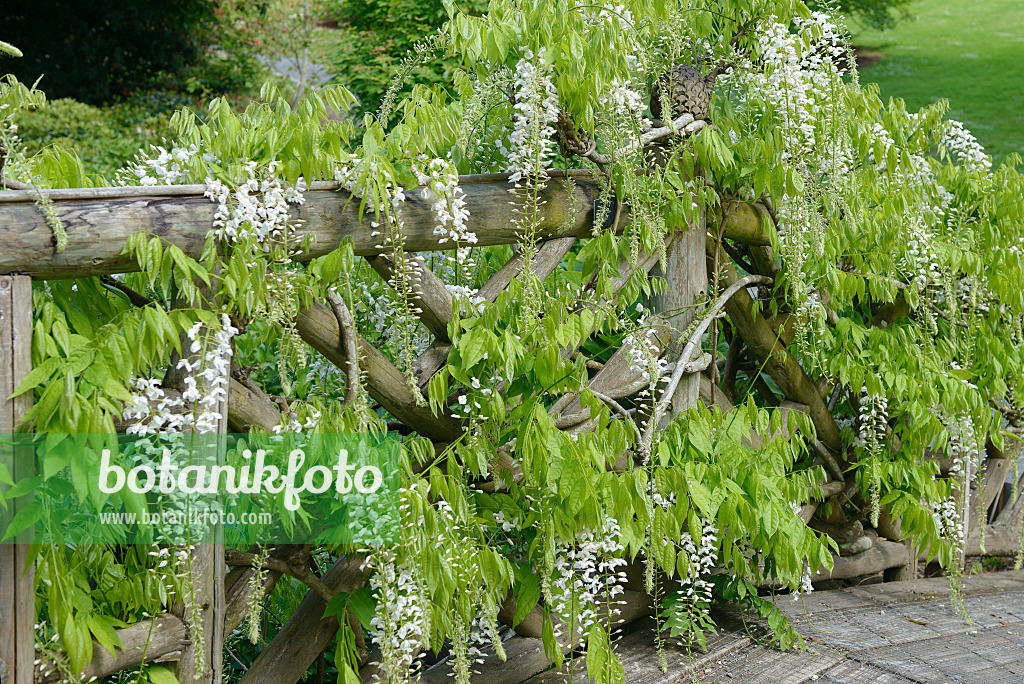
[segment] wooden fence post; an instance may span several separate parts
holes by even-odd
[[[183,606],[182,618],[189,631],[189,642],[178,661],[175,673],[181,684],[221,684],[223,675],[223,647],[225,638],[226,602],[225,579],[227,575],[223,525],[215,524],[208,537],[195,545],[191,553],[192,588],[193,594],[192,607]],[[217,426],[216,455],[218,463],[223,463],[227,446],[229,373],[223,388],[225,392],[215,408],[220,417]],[[201,368],[206,366],[205,350],[190,354],[188,340],[184,332],[181,336],[183,354],[191,356],[191,361]],[[172,365],[164,379],[165,386],[174,386],[184,382],[182,372]],[[198,382],[198,390],[205,395],[213,389],[213,384],[200,378]],[[176,307],[205,306],[203,302],[194,302],[178,297]],[[203,326],[195,339],[209,339],[209,329]],[[212,297],[211,291],[201,284],[197,283],[206,297]],[[198,640],[195,627],[197,623],[202,626]],[[201,660],[205,667],[196,668],[197,660]],[[202,657],[197,659],[197,652],[202,652]],[[204,439],[203,448],[208,448]]]
[[[195,545],[191,553],[192,585],[194,610],[184,607],[182,618],[189,631],[189,643],[183,650],[176,667],[176,676],[182,684],[221,684],[223,675],[223,646],[225,638],[226,593],[225,589],[226,567],[223,525],[217,524],[208,538]],[[222,462],[226,445],[227,417],[227,397],[220,402],[218,409],[221,416],[216,447],[218,454],[218,462]],[[196,668],[197,654],[201,650],[204,669]],[[202,627],[199,639],[194,627],[197,623]],[[205,387],[200,383],[201,391],[209,391],[210,387]]]
[[[696,298],[706,293],[708,278],[706,258],[706,212],[702,207],[691,225],[676,227],[674,238],[668,248],[666,263],[658,265],[666,282],[665,291],[651,298],[651,307],[665,319],[671,330],[671,349],[677,357],[686,338],[682,335],[700,313],[695,305]],[[666,416],[674,416],[694,406],[699,398],[700,376],[700,372],[684,374],[671,399],[671,410]],[[704,173],[697,168],[696,174],[701,177]]]
[[[25,570],[28,551],[28,545],[0,543],[0,684],[33,684],[35,602],[32,569]],[[16,424],[31,405],[31,393],[12,400],[8,398],[29,372],[31,365],[32,317],[32,290],[30,276],[0,276],[0,435],[13,432]],[[15,479],[29,474],[16,472],[13,452],[0,444],[0,460]]]

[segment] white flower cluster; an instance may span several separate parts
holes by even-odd
[[[938,259],[934,246],[934,240],[931,230],[920,215],[913,215],[905,225],[906,250],[901,257],[901,262],[909,276],[909,280],[918,290],[923,292],[929,285],[941,281],[942,276],[939,266]]]
[[[638,329],[627,336],[624,346],[631,368],[634,372],[646,375],[650,381],[648,392],[652,392],[661,378],[668,374],[670,369],[669,362],[660,355],[654,323],[656,318],[653,314],[644,314],[643,304],[637,303],[637,310],[641,315],[637,323]]]
[[[501,528],[503,532],[509,533],[518,528],[520,521],[518,516],[512,519],[511,521],[506,519],[503,511],[498,511],[494,516],[494,522]]]
[[[827,14],[815,12],[806,20],[798,17],[794,21],[796,32],[790,32],[788,25],[775,21],[768,21],[758,38],[763,68],[744,72],[735,72],[750,88],[751,94],[768,102],[778,102],[782,110],[781,129],[787,148],[784,154],[786,160],[808,162],[815,159],[818,168],[838,177],[847,172],[852,162],[852,152],[843,141],[827,131],[818,131],[816,123],[820,115],[837,104],[830,100],[840,77],[837,61],[844,56],[842,33]]]
[[[963,548],[965,531],[961,512],[970,498],[970,483],[974,469],[980,465],[981,453],[972,421],[968,415],[962,415],[952,419],[944,419],[949,435],[947,446],[947,454],[952,461],[948,476],[960,480],[959,490],[962,501],[958,501],[955,491],[948,499],[933,505],[933,515],[939,536],[952,544],[956,552]]]
[[[187,370],[183,381],[185,388],[180,397],[168,395],[156,378],[140,378],[136,380],[132,401],[124,407],[123,418],[132,422],[125,431],[130,434],[153,434],[159,432],[182,432],[193,431],[203,433],[217,432],[221,419],[220,406],[226,401],[232,351],[231,340],[239,331],[232,326],[228,314],[221,314],[221,327],[212,330],[212,344],[207,345],[207,351],[201,355],[204,344],[198,337],[203,323],[198,322],[186,332],[189,343],[189,354],[201,354],[199,357],[185,357],[179,360],[177,368]],[[200,388],[200,379],[205,393]]]
[[[952,499],[947,499],[938,504],[932,514],[935,521],[939,537],[952,543],[956,548],[960,548],[964,539],[964,528],[956,501]]]
[[[599,132],[607,147],[607,153],[615,160],[627,162],[633,159],[641,152],[640,139],[640,130],[651,127],[651,121],[642,115],[647,105],[641,92],[633,87],[633,82],[624,82],[615,77],[610,83],[607,91],[601,94],[598,100],[598,105],[603,111]]]
[[[814,589],[812,582],[812,575],[810,565],[811,564],[807,563],[801,580],[801,585],[799,589],[792,592],[793,600],[798,600],[805,594],[813,593]]]
[[[950,477],[963,477],[967,482],[980,464],[981,455],[976,433],[971,418],[966,415],[961,415],[955,420],[948,423],[947,428],[949,432],[948,455],[952,462],[949,473]]]
[[[861,449],[867,462],[870,475],[870,490],[871,506],[870,521],[873,526],[877,526],[880,512],[880,492],[881,482],[878,462],[883,456],[888,426],[887,399],[884,394],[868,395],[865,390],[862,394],[859,415],[858,433],[854,445]]]
[[[465,284],[471,282],[474,261],[471,256],[471,249],[478,241],[476,233],[468,228],[469,211],[466,207],[464,192],[459,186],[458,170],[449,162],[436,157],[428,163],[424,171],[414,164],[413,169],[422,188],[421,192],[424,199],[433,200],[432,208],[436,221],[433,234],[437,236],[440,246],[446,246],[448,242],[456,247],[454,254],[444,254],[437,273],[453,297],[465,297],[475,304],[484,301],[476,296],[477,290]]]
[[[468,393],[458,397],[457,404],[451,409],[455,412],[450,415],[455,418],[461,418],[468,417],[483,408],[481,404],[476,399],[471,400]],[[471,389],[477,390],[485,397],[489,397],[493,392],[491,387],[498,386],[503,380],[497,377],[492,377],[490,381],[490,387],[484,387],[478,377],[472,377],[470,384]],[[483,415],[481,419],[486,420],[489,416]]]
[[[380,650],[380,665],[386,676],[386,681],[391,684],[410,681],[415,674],[414,665],[420,652],[423,637],[425,614],[430,608],[424,604],[419,581],[411,568],[398,564],[395,551],[379,546],[368,559],[364,567],[372,567],[369,583],[377,602],[376,613],[369,626],[374,643]]]
[[[843,108],[836,96],[843,88],[838,62],[844,56],[845,46],[840,30],[825,13],[815,12],[809,19],[794,19],[795,33],[787,25],[774,20],[766,22],[758,36],[760,58],[757,62],[745,64],[743,69],[727,70],[725,77],[741,86],[740,110],[754,112],[769,108],[776,109],[782,146],[781,159],[803,175],[808,184],[834,186],[845,183],[853,166],[853,147],[843,116],[833,115]],[[780,222],[781,256],[793,273],[801,275],[808,245],[818,259],[823,255],[827,226],[812,199],[812,192],[801,197],[783,196],[774,198]]]
[[[690,573],[682,578],[676,594],[680,604],[686,606],[687,610],[705,612],[710,608],[712,584],[702,578],[713,570],[718,559],[717,551],[718,531],[711,522],[705,520],[699,546],[695,543],[688,531],[683,532],[680,541],[681,550],[688,554],[690,562]]]
[[[217,204],[213,225],[216,234],[219,238],[236,242],[242,239],[251,239],[269,249],[269,242],[281,242],[295,231],[298,222],[290,220],[289,204],[301,205],[305,201],[302,193],[308,188],[304,180],[300,177],[295,187],[283,187],[279,178],[275,174],[280,163],[273,161],[268,165],[267,178],[259,179],[257,162],[251,161],[245,164],[247,175],[246,181],[233,191],[219,180],[211,177],[206,178],[207,189],[203,194]]]
[[[872,455],[881,454],[887,434],[887,399],[884,394],[874,395],[868,395],[865,390],[862,394],[859,412],[860,416],[857,439],[854,444]]]
[[[556,546],[551,600],[553,610],[577,631],[585,632],[593,624],[599,615],[598,610],[606,610],[599,603],[608,602],[607,611],[614,615],[619,611],[613,607],[614,598],[624,592],[623,585],[626,580],[625,572],[621,569],[627,562],[621,557],[624,547],[620,541],[621,531],[616,519],[606,518],[603,531],[586,530],[579,532],[573,544],[560,544]]]
[[[991,159],[977,140],[965,127],[963,123],[955,120],[947,120],[945,124],[945,129],[940,143],[946,147],[950,154],[954,158],[972,171],[980,173],[984,175],[991,171],[992,165]]]
[[[558,94],[552,79],[553,67],[545,61],[543,49],[536,55],[529,49],[517,63],[514,81],[516,103],[507,169],[510,174],[509,182],[517,184],[524,178],[535,177],[540,181],[547,180],[546,171],[555,155],[557,146],[553,139],[555,131],[552,125],[558,119],[559,107]]]
[[[439,244],[444,245],[450,241],[455,244],[475,244],[478,240],[476,234],[467,227],[469,212],[463,197],[465,193],[459,186],[458,172],[450,162],[436,157],[428,162],[426,169],[421,170],[418,165],[414,165],[413,169],[422,188],[421,193],[424,200],[433,200],[432,208],[437,222],[433,234],[439,237]]]
[[[151,146],[149,155],[140,155],[124,168],[118,171],[115,177],[119,185],[134,184],[144,186],[173,185],[187,181],[191,163],[199,152],[197,145],[193,143],[187,147],[174,146],[169,150],[161,146]],[[214,155],[208,152],[202,156],[204,162],[216,161]]]

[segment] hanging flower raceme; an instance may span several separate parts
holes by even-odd
[[[226,400],[232,351],[231,340],[238,332],[226,314],[221,314],[221,326],[212,330],[206,340],[199,336],[204,324],[198,321],[186,333],[189,356],[180,359],[176,368],[186,370],[181,394],[168,393],[156,378],[138,378],[135,382],[135,391],[130,402],[124,407],[123,418],[131,424],[125,429],[128,434],[153,434],[159,432],[217,432],[222,418],[220,408]]]
[[[296,185],[284,187],[280,179],[275,175],[279,164],[273,161],[267,167],[266,177],[261,179],[256,162],[250,161],[245,164],[247,179],[233,190],[217,179],[210,177],[206,179],[207,190],[203,194],[217,204],[213,225],[216,234],[219,238],[233,242],[241,240],[252,240],[268,249],[271,243],[281,243],[294,234],[299,223],[290,219],[289,204],[299,205],[305,202],[303,194],[307,188],[305,180],[300,177]]]
[[[472,270],[475,264],[471,256],[471,249],[478,241],[477,234],[468,227],[469,212],[464,197],[465,193],[459,186],[458,172],[450,162],[435,158],[422,169],[419,164],[414,164],[413,169],[417,176],[423,198],[433,201],[432,208],[436,222],[433,233],[442,247],[456,246],[454,252],[442,252],[439,257],[431,256],[440,260],[435,270],[449,292],[455,297],[464,297],[474,304],[481,303],[481,299],[476,296],[477,290],[469,285],[472,281]]]
[[[399,561],[394,550],[380,547],[367,559],[364,569],[372,570],[369,583],[377,602],[377,611],[369,626],[374,644],[381,650],[379,664],[389,683],[408,682],[415,676],[417,659],[421,653],[426,614],[430,607],[424,604],[420,583],[414,570],[410,565]]]
[[[510,151],[507,168],[510,174],[509,181],[517,184],[521,179],[533,177],[543,182],[547,177],[546,170],[557,152],[557,146],[553,139],[555,132],[553,125],[558,119],[559,106],[557,90],[554,85],[552,67],[544,60],[544,49],[535,55],[531,50],[526,50],[523,58],[517,63],[514,83],[516,100]]]
[[[615,597],[623,593],[626,577],[622,568],[627,563],[621,556],[625,548],[620,541],[621,531],[616,519],[606,518],[604,527],[601,531],[589,530],[580,531],[573,543],[562,543],[557,546],[551,584],[552,596],[549,597],[553,610],[578,633],[585,633],[603,613],[613,616],[619,612],[614,603]]]
[[[881,483],[879,462],[884,456],[888,429],[887,398],[883,394],[869,395],[865,391],[862,395],[858,431],[855,445],[862,453],[869,471],[871,503],[870,519],[873,526],[877,526],[880,512],[880,491]]]

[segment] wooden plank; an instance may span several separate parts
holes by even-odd
[[[315,592],[309,591],[291,616],[270,644],[264,647],[239,684],[294,684],[302,678],[308,668],[335,637],[338,629],[338,622],[335,616],[323,618],[326,602]],[[363,585],[366,576],[361,567],[363,558],[358,555],[351,558],[339,560],[323,575],[322,580],[333,592],[351,592]]]
[[[679,343],[685,342],[684,334],[699,313],[694,303],[707,292],[708,270],[705,255],[705,241],[707,233],[707,219],[705,211],[702,207],[690,225],[677,227],[667,248],[666,262],[658,265],[665,280],[665,291],[651,298],[651,306],[668,323],[670,334],[670,358],[675,359],[680,352]],[[700,382],[700,372],[684,374],[671,397],[671,411],[666,416],[675,416],[694,406],[699,398]]]
[[[190,635],[174,668],[180,682],[197,682],[201,684],[221,684],[223,672],[222,654],[224,639],[224,617],[225,613],[224,580],[226,573],[223,543],[201,543],[194,546],[191,562],[193,601],[194,610],[186,605],[182,612],[182,619]],[[197,623],[201,625],[201,642],[197,637],[194,627]],[[222,527],[214,532],[215,538],[223,535]],[[201,651],[201,660],[196,657]]]
[[[443,442],[452,442],[462,434],[462,424],[446,410],[435,416],[424,399],[422,403],[417,401],[405,375],[385,356],[371,344],[359,335],[358,341],[361,369],[365,373],[367,390],[371,396],[393,415],[411,428],[428,438]],[[296,327],[301,337],[315,349],[340,368],[346,367],[347,361],[337,318],[329,308],[314,302],[310,307],[302,310],[296,318]]]
[[[191,576],[191,596],[182,609],[181,617],[189,633],[189,639],[175,667],[175,673],[180,682],[195,684],[221,684],[223,673],[223,650],[227,609],[225,589],[226,568],[223,524],[214,524],[205,538],[192,546],[188,570]],[[228,369],[226,391],[209,411],[219,416],[215,432],[209,434],[202,447],[218,463],[224,463],[227,447],[228,413],[230,374]],[[182,349],[191,356],[190,363],[204,370],[209,362],[204,359],[208,351],[204,348],[191,353],[187,336],[182,333]],[[212,381],[201,377],[197,378],[199,393],[207,396],[215,387]],[[211,339],[213,330],[207,327],[200,330],[195,339]],[[165,375],[164,384],[184,381],[170,372]],[[196,306],[199,304],[179,299],[179,306]],[[211,298],[213,294],[207,290],[206,295]]]
[[[535,674],[550,667],[550,662],[545,653],[542,639],[536,638],[514,636],[504,642],[503,646],[508,660],[503,661],[489,649],[482,663],[475,664],[473,668],[476,673],[470,680],[482,684],[519,684]],[[420,678],[420,684],[448,684],[453,681],[451,663],[444,661],[425,671]]]
[[[142,230],[163,238],[198,259],[211,227],[215,205],[203,196],[205,185],[76,189],[47,191],[69,237],[68,247],[62,254],[54,254],[55,239],[36,203],[34,191],[9,191],[0,193],[0,242],[5,248],[0,254],[0,273],[23,273],[46,279],[85,277],[138,270],[136,265],[121,253],[128,235]],[[305,262],[333,251],[345,237],[352,238],[356,255],[371,256],[390,251],[373,232],[368,218],[361,224],[358,219],[358,204],[335,183],[316,183],[305,193],[306,203],[292,211],[293,217],[305,221],[298,231],[298,236],[315,235],[317,244],[295,258]],[[583,174],[570,173],[576,178],[572,193],[555,177],[542,192],[543,209],[538,234],[543,239],[592,236],[596,204],[601,194],[600,185]],[[460,178],[480,246],[517,243],[522,239],[508,219],[508,177],[497,173]],[[410,192],[401,210],[406,251],[436,251],[442,248],[433,232],[435,221],[430,202]],[[742,203],[731,209],[726,219],[725,237],[753,244],[770,244],[762,228],[764,207]]]
[[[55,239],[31,192],[15,191],[0,193],[0,273],[25,273],[45,279],[81,277],[138,270],[133,261],[121,253],[128,235],[142,230],[164,239],[198,259],[212,225],[215,205],[202,195],[203,186],[189,186],[192,194],[176,193],[170,197],[160,189],[112,188],[107,192],[64,194],[53,190],[54,206],[68,234],[68,247],[62,254],[53,254]],[[294,258],[305,262],[333,251],[346,237],[352,239],[355,255],[370,256],[393,251],[369,225],[373,213],[358,220],[358,201],[351,202],[348,192],[332,190],[312,190],[305,193],[305,204],[293,209],[292,217],[303,222],[297,229],[297,241],[310,234],[317,238],[314,246]],[[592,235],[595,203],[601,193],[597,182],[577,180],[571,193],[555,179],[542,191],[543,208],[538,233],[542,239]],[[479,246],[517,243],[522,239],[509,219],[509,197],[507,181],[465,184],[465,197]],[[440,245],[434,231],[436,220],[429,201],[411,192],[399,209],[406,252],[450,250],[456,246],[450,242]]]
[[[35,605],[32,568],[26,569],[28,545],[0,544],[0,673],[6,668],[9,674],[4,684],[31,684],[33,678]],[[31,369],[32,310],[31,278],[23,276],[0,276],[0,434],[13,432],[18,422],[31,405],[31,393],[12,400],[8,398]],[[32,475],[18,470],[12,450],[0,446],[0,459],[16,479]]]
[[[979,525],[988,525],[988,511],[995,499],[1002,490],[1004,483],[1012,465],[1011,459],[1005,458],[990,458],[985,461],[985,470],[980,487],[972,487],[971,498],[969,509],[971,513],[967,528],[967,537],[977,533]]]

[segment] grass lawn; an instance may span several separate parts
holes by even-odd
[[[859,29],[856,23],[850,23],[855,45],[881,51],[886,58],[861,72],[861,83],[876,82],[880,87],[883,99],[903,97],[911,111],[945,97],[950,103],[950,117],[963,121],[997,162],[1010,152],[1024,153],[1024,0],[919,0],[909,6],[915,18],[900,22],[894,29],[879,32]]]

